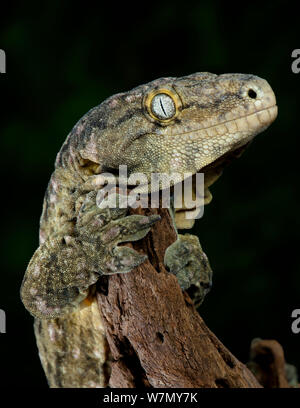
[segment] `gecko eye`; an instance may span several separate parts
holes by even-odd
[[[170,119],[174,116],[176,112],[176,108],[173,99],[168,95],[164,93],[159,93],[154,96],[151,103],[151,110],[153,115],[162,120],[166,120]]]
[[[154,89],[149,93],[145,95],[144,100],[144,106],[146,107],[146,111],[151,118],[158,122],[162,125],[166,125],[174,119],[178,115],[182,108],[182,103],[180,97],[173,89],[167,88]]]

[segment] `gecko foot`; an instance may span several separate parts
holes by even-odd
[[[204,298],[209,291],[212,285],[212,271],[207,256],[203,251],[199,242],[199,240],[196,236],[189,234],[179,235],[179,238],[171,245],[166,249],[164,260],[166,266],[170,272],[176,275],[180,286],[182,290],[186,290],[192,286],[196,289],[194,290],[196,299],[198,305],[201,304]]]

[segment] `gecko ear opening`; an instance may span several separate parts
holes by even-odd
[[[80,170],[84,175],[89,176],[100,174],[102,171],[102,170],[101,166],[97,163],[89,159],[85,159],[81,157],[80,157],[79,161],[78,159]]]

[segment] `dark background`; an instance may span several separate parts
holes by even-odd
[[[299,337],[291,332],[291,311],[300,307],[298,192],[300,76],[291,72],[292,50],[300,47],[299,24],[291,3],[280,1],[239,3],[239,6],[225,2],[210,1],[198,2],[166,1],[159,4],[148,2],[133,4],[79,3],[54,1],[44,4],[30,2],[14,2],[15,7],[1,13],[0,46],[7,54],[7,74],[0,74],[1,110],[1,201],[3,205],[1,220],[1,242],[0,307],[7,313],[7,334],[0,334],[1,386],[16,385],[30,387],[46,387],[46,381],[40,365],[32,329],[32,319],[20,302],[19,289],[26,266],[38,244],[38,226],[43,197],[56,155],[70,129],[83,114],[109,96],[162,76],[181,76],[200,71],[210,71],[218,74],[230,72],[252,73],[267,79],[276,93],[279,110],[278,118],[267,131],[258,136],[243,156],[229,167],[212,189],[214,198],[195,228],[214,270],[214,287],[201,309],[201,314],[210,328],[239,359],[247,362],[250,342],[255,337],[278,339],[284,348],[287,360],[300,368]]]

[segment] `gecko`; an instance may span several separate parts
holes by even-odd
[[[72,129],[56,157],[55,166],[46,191],[40,223],[39,246],[33,255],[26,270],[21,287],[21,298],[25,307],[35,319],[34,329],[41,362],[50,387],[82,387],[91,388],[108,386],[109,377],[110,355],[104,329],[94,294],[94,288],[100,276],[118,273],[134,273],[134,268],[144,262],[147,257],[119,243],[139,240],[146,236],[153,224],[159,221],[159,216],[128,215],[128,210],[118,205],[114,208],[101,208],[97,203],[97,193],[103,186],[103,173],[114,173],[122,165],[127,165],[128,175],[138,172],[145,174],[150,183],[151,173],[179,174],[177,182],[183,182],[186,173],[204,172],[204,203],[209,203],[212,197],[209,188],[221,175],[225,165],[241,154],[257,134],[265,130],[277,117],[277,108],[275,95],[267,81],[254,75],[246,74],[217,74],[202,72],[182,77],[163,77],[125,92],[113,95],[86,113]],[[211,287],[212,272],[206,255],[203,251],[197,235],[178,233],[177,240],[165,251],[165,264],[168,271],[176,275],[182,291],[194,285],[197,293],[196,299],[200,305]],[[172,209],[175,231],[191,229],[195,220],[185,217],[190,208]],[[117,201],[122,198],[116,193]]]

